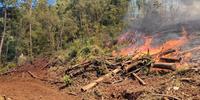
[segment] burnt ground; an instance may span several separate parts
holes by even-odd
[[[189,69],[180,70],[175,72],[171,72],[165,75],[161,74],[156,74],[152,73],[147,76],[145,75],[140,75],[140,77],[148,84],[144,86],[140,84],[137,80],[130,78],[125,78],[118,76],[120,75],[115,75],[111,78],[104,81],[97,86],[85,92],[81,92],[80,88],[85,85],[98,78],[95,72],[87,72],[82,75],[76,77],[72,79],[72,84],[66,88],[60,89],[58,88],[64,85],[56,81],[60,81],[62,77],[58,74],[65,68],[61,66],[55,66],[48,69],[42,70],[42,69],[47,63],[49,61],[43,58],[41,59],[37,59],[31,64],[26,64],[22,66],[17,67],[16,69],[12,69],[12,72],[4,75],[1,75],[0,80],[0,100],[3,97],[9,98],[12,100],[82,100],[80,99],[87,100],[117,100],[121,100],[125,99],[132,100],[174,100],[178,99],[183,100],[200,100],[200,51],[195,51],[190,61]],[[184,49],[188,49],[200,45],[198,37],[187,44]],[[32,74],[33,74],[42,79],[49,80],[53,80],[55,82],[51,82],[38,79],[33,77]]]

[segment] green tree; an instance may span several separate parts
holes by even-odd
[[[7,11],[9,7],[9,6],[13,6],[16,2],[16,0],[5,0],[7,1],[4,0],[0,0],[0,4],[1,3],[3,7],[2,6],[4,15],[3,20],[3,32],[1,37],[0,48],[0,59],[2,59],[2,54],[3,48],[5,41],[6,35],[9,30],[7,29],[8,27],[7,28],[8,25],[7,20],[8,22],[7,14],[8,16],[8,11]]]

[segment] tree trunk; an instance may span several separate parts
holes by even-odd
[[[63,47],[63,31],[64,25],[62,21],[62,24],[60,34],[60,40],[59,47],[57,48],[62,49]]]
[[[54,39],[55,35],[53,31],[52,33],[52,30],[51,30],[53,26],[49,26],[48,32],[50,37],[50,40],[51,52],[54,52],[55,48],[55,37]]]
[[[7,21],[6,22],[7,18],[7,11],[5,6],[4,13],[4,27],[1,41],[0,46],[0,60],[2,55],[2,50],[5,36],[6,32],[6,27],[7,29],[6,25]]]
[[[30,60],[31,62],[33,58],[32,47],[32,18],[29,23],[29,54]],[[32,16],[32,0],[30,0],[29,4],[30,2],[30,6],[29,13],[31,18]]]

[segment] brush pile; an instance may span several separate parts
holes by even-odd
[[[96,72],[97,74],[98,79],[92,81],[87,85],[83,86],[80,91],[86,91],[96,86],[103,81],[110,78],[114,75],[118,75],[122,77],[133,77],[139,81],[142,85],[148,84],[144,82],[138,75],[147,75],[153,71],[162,71],[169,72],[176,71],[178,66],[185,64],[185,59],[188,59],[188,54],[192,51],[200,49],[200,47],[196,47],[198,48],[193,48],[193,49],[182,52],[176,49],[169,49],[155,54],[151,54],[148,50],[147,53],[140,53],[138,52],[131,56],[121,57],[98,57],[95,59],[88,61],[83,62],[79,64],[66,68],[62,74],[70,76],[72,79],[81,75],[82,75],[87,72]]]

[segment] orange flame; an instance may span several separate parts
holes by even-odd
[[[146,37],[143,37],[144,41],[145,41],[143,45],[139,47],[135,48],[136,46],[131,47],[127,48],[124,48],[119,51],[120,52],[113,51],[113,56],[119,55],[122,56],[132,55],[137,51],[141,53],[147,53],[147,50],[151,55],[155,54],[159,53],[159,52],[167,50],[173,48],[173,49],[176,48],[176,49],[181,46],[185,44],[188,40],[187,34],[188,35],[185,29],[183,27],[182,29],[182,34],[181,32],[182,36],[180,38],[176,39],[169,40],[165,42],[165,43],[160,46],[156,47],[152,47],[152,43],[154,39],[154,38],[150,36]]]

